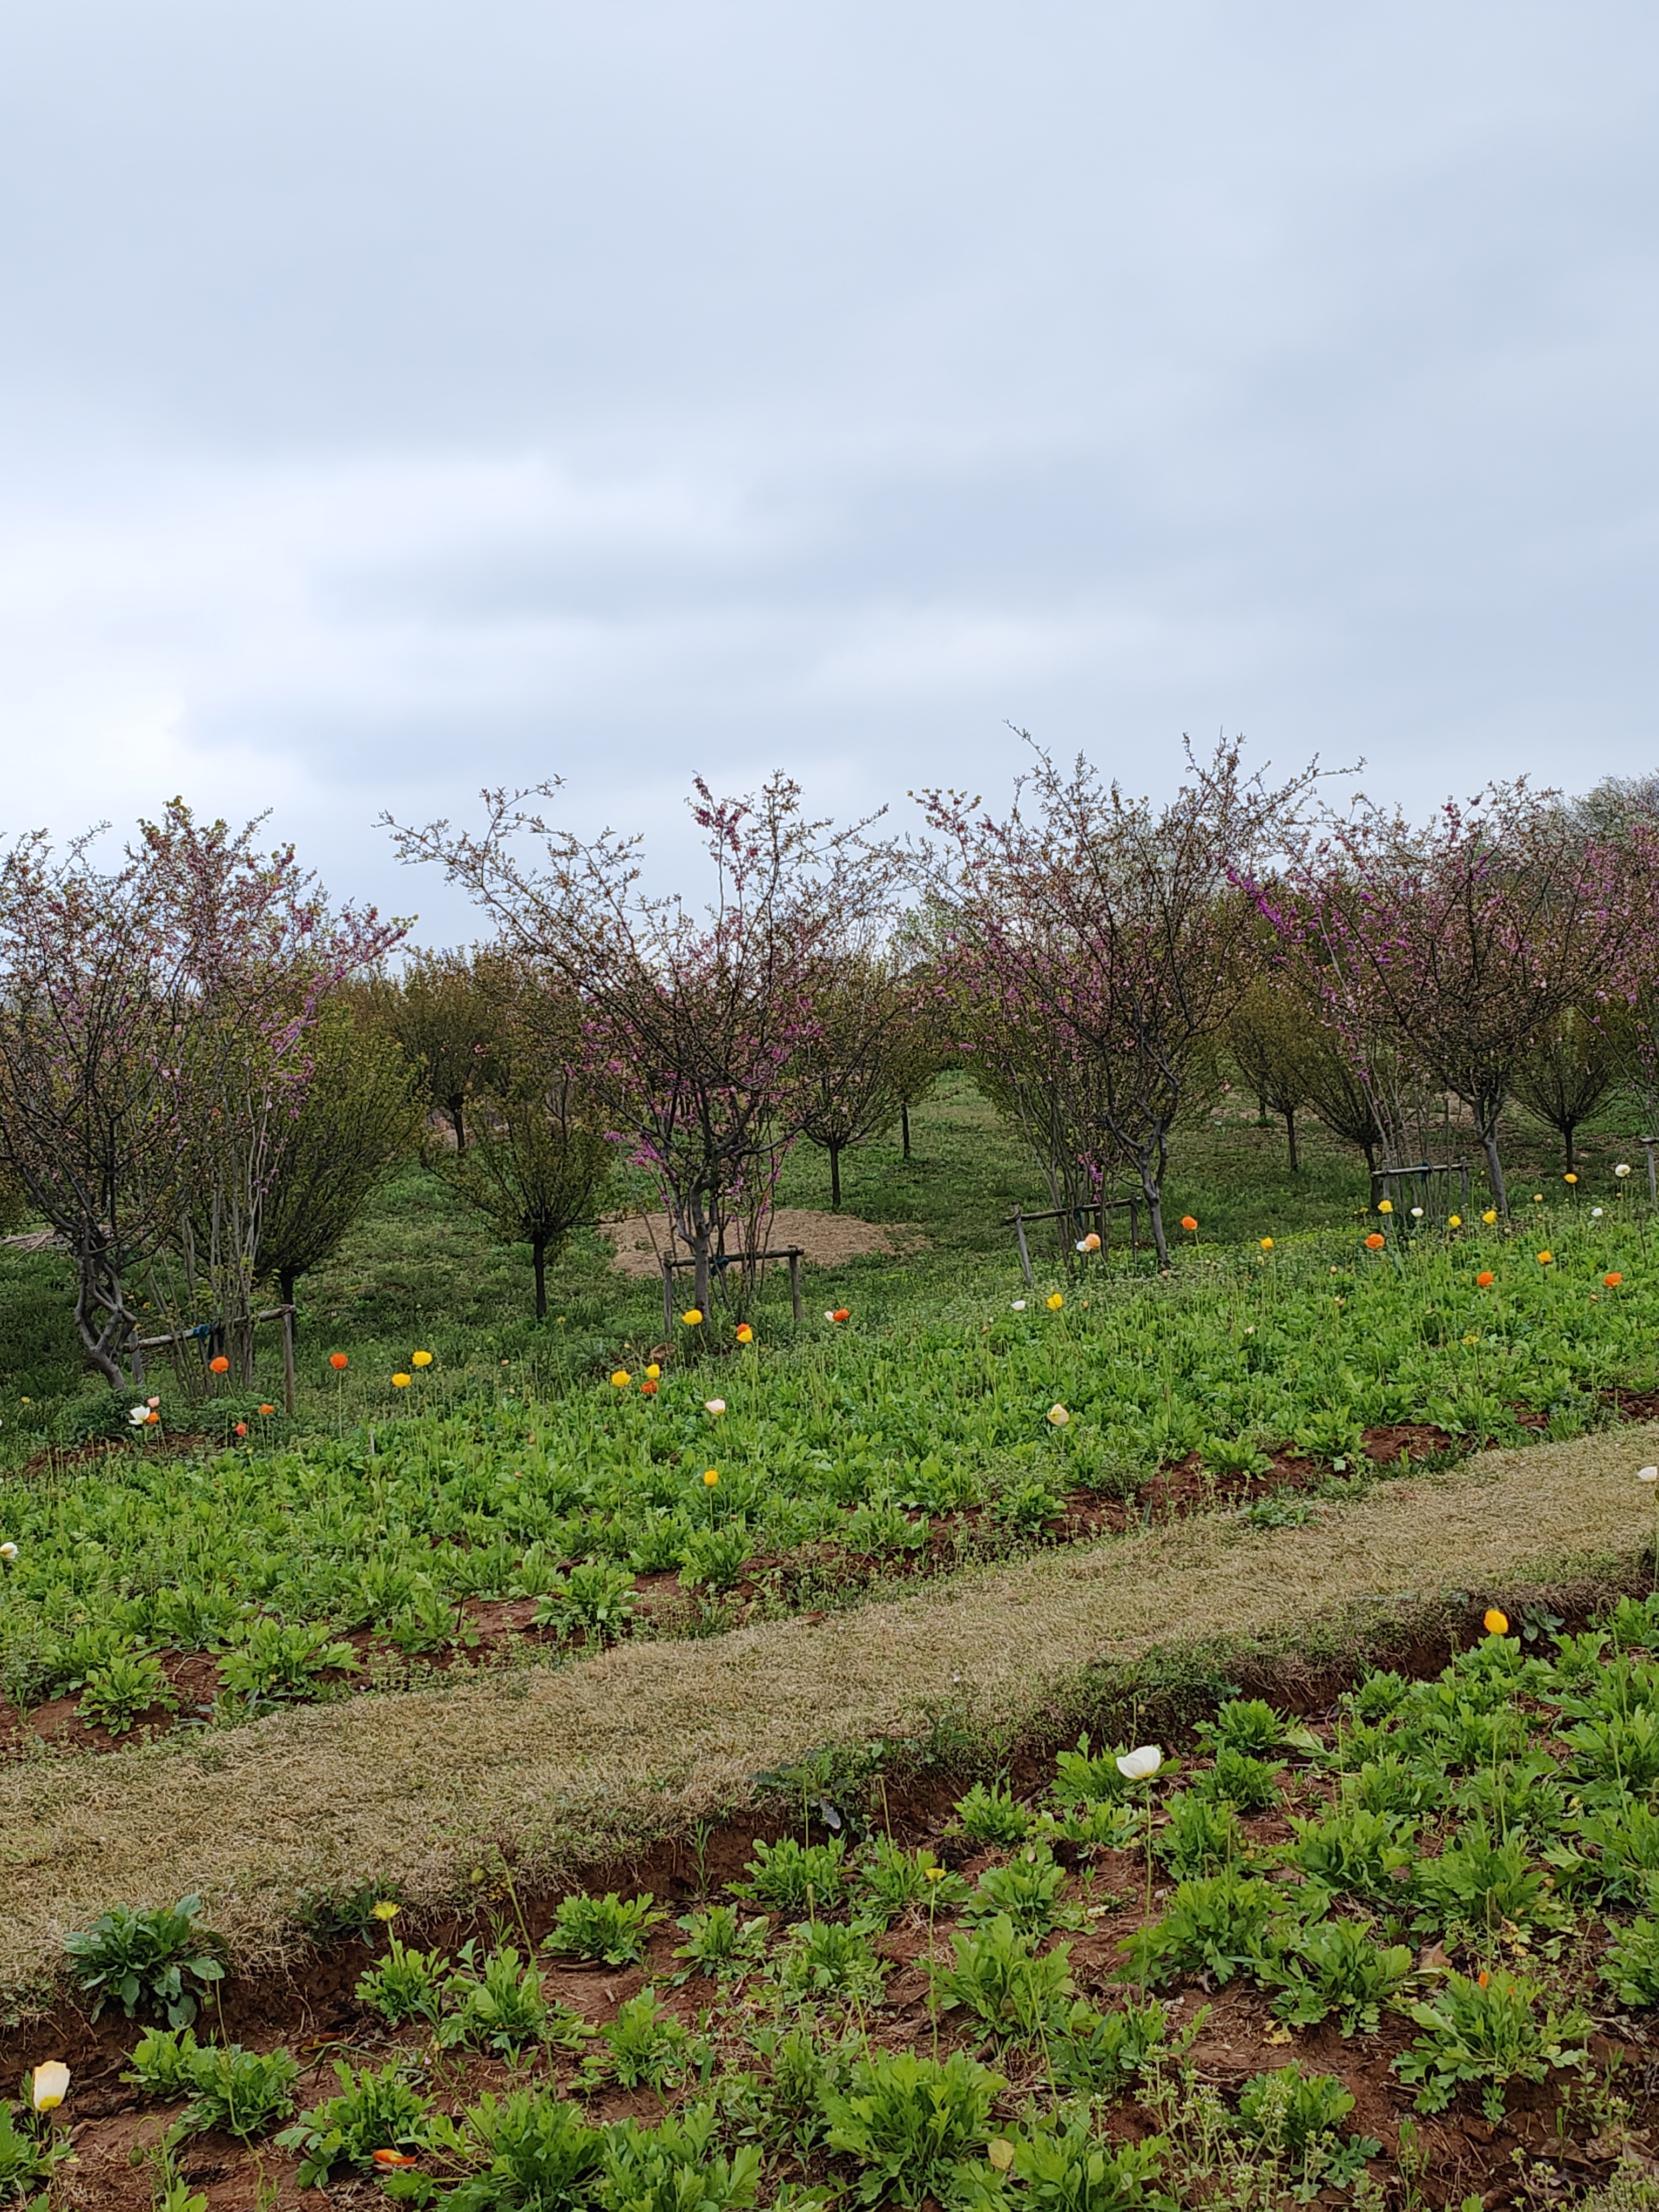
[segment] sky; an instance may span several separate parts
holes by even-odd
[[[1005,799],[1019,752],[1010,724],[1155,794],[1178,780],[1182,737],[1243,733],[1257,762],[1364,761],[1364,788],[1418,810],[1518,772],[1571,788],[1655,768],[1659,20],[1650,5],[1102,0],[0,0],[0,833],[129,824],[173,793],[236,820],[265,810],[336,893],[418,915],[428,943],[479,933],[460,894],[397,863],[377,818],[477,820],[479,787],[564,779],[556,809],[573,828],[644,830],[658,869],[696,889],[683,798],[694,773],[736,792],[783,768],[842,819],[945,782]]]

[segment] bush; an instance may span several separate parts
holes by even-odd
[[[1336,2014],[1343,2036],[1377,2032],[1382,2007],[1393,2002],[1413,1972],[1413,1955],[1405,1944],[1379,1948],[1364,1927],[1352,1921],[1327,1918],[1297,1931],[1291,1942],[1271,1956],[1261,1970],[1261,1979],[1282,1991],[1272,2007],[1279,2017],[1297,2026],[1313,2026]]]
[[[172,2027],[185,2027],[197,2016],[201,1992],[224,1976],[216,1939],[198,1928],[202,1900],[192,1894],[169,1909],[112,1908],[84,1930],[72,1932],[63,1940],[76,1987],[94,1999],[91,2017],[95,2022],[106,2002],[116,1998],[129,2019],[145,2001],[164,2013]]]
[[[719,1595],[735,1588],[756,1547],[745,1526],[741,1521],[691,1532],[680,1546],[677,1557],[681,1586],[690,1590],[704,1586]]]
[[[1037,1937],[1075,1916],[1066,1911],[1059,1903],[1066,1873],[1045,1847],[1030,1846],[1024,1855],[1002,1867],[987,1869],[963,1907],[963,1918],[971,1923],[1005,1914],[1024,1932]]]
[[[1335,2077],[1321,2074],[1306,2075],[1294,2063],[1250,2078],[1241,2093],[1238,2115],[1241,2131],[1275,2163],[1288,2163],[1299,2177],[1298,2196],[1304,2199],[1322,2186],[1346,2189],[1359,2178],[1368,2160],[1380,2153],[1381,2144],[1373,2138],[1350,2136],[1345,2142],[1338,2131],[1340,2122],[1354,2109],[1355,2099]]]
[[[480,1972],[475,1964],[475,1945],[470,1942],[459,1954],[459,1966],[443,1991],[447,2012],[439,2039],[447,2045],[460,2045],[516,2056],[526,2045],[542,2039],[549,2025],[549,2008],[538,1975],[510,1945],[487,1955]]]
[[[1124,1799],[1133,1786],[1119,1771],[1115,1760],[1127,1753],[1128,1747],[1119,1745],[1092,1754],[1087,1733],[1080,1735],[1075,1750],[1059,1753],[1055,1761],[1055,1777],[1048,1793],[1055,1805],[1068,1806]]]
[[[601,2201],[608,2212],[747,2212],[757,2197],[761,2166],[760,2154],[751,2145],[740,2148],[728,2158],[712,2152],[713,2117],[689,2112],[665,2118],[656,2129],[644,2129],[630,2118],[607,2130],[605,2142],[606,2184]]]
[[[201,2046],[179,2054],[179,2070],[191,2099],[177,2125],[186,2133],[218,2130],[244,2139],[265,2132],[276,2120],[287,2118],[293,2109],[293,2086],[300,2073],[299,2065],[284,2049],[266,2054],[250,2051],[234,2045]]]
[[[1248,1844],[1231,1803],[1216,1802],[1191,1792],[1182,1792],[1170,1799],[1168,1821],[1154,1834],[1153,1848],[1158,1856],[1178,1879],[1218,1873],[1247,1856]]]
[[[932,1851],[925,1847],[908,1851],[880,1835],[870,1845],[855,1869],[860,1918],[867,1923],[884,1927],[908,1908],[932,1901],[933,1911],[957,1907],[969,1895],[968,1885],[959,1876],[945,1869]]]
[[[616,2021],[599,2032],[605,2052],[595,2051],[586,2063],[591,2075],[610,2074],[623,2089],[645,2086],[659,2090],[684,2078],[689,2037],[686,2027],[672,2014],[659,2005],[654,1990],[647,1988],[620,2006]]]
[[[1403,1897],[1405,1886],[1398,1878],[1411,1868],[1415,1856],[1409,1847],[1416,1830],[1416,1822],[1359,1808],[1346,1808],[1320,1819],[1291,1818],[1295,1840],[1285,1850],[1285,1859],[1328,1891],[1375,1898]]]
[[[1006,2082],[963,2053],[957,2052],[943,2063],[913,2053],[875,2056],[854,2064],[848,2093],[825,2097],[830,2147],[854,2160],[862,2170],[858,2197],[866,2206],[890,2202],[912,2209],[930,2195],[946,2207],[961,2203],[975,2184],[989,2182],[993,2171],[974,2152],[984,2144],[990,2106]]]
[[[276,2136],[278,2147],[302,2153],[295,2180],[301,2189],[325,2181],[335,2165],[346,2162],[368,2169],[377,2149],[416,2152],[425,2145],[430,2100],[415,2090],[394,2063],[377,2072],[367,2068],[358,2075],[343,2061],[333,2064],[340,2094],[301,2115],[300,2122]]]
[[[574,2106],[538,2092],[518,2092],[501,2100],[488,2094],[466,2112],[467,2130],[489,2156],[487,2169],[464,2181],[447,2199],[446,2212],[590,2212],[605,2163],[605,2130],[589,2125]]]
[[[1236,1805],[1241,1813],[1270,1813],[1279,1802],[1279,1778],[1285,1770],[1224,1743],[1216,1753],[1215,1764],[1207,1773],[1193,1776],[1193,1796],[1210,1798],[1218,1804]]]
[[[816,1922],[796,1926],[772,1963],[780,1992],[790,2001],[830,1996],[867,2004],[880,2002],[884,1969],[862,1932],[836,1922]]]
[[[1286,1739],[1286,1726],[1279,1715],[1262,1700],[1234,1698],[1222,1704],[1212,1722],[1199,1723],[1194,1732],[1214,1755],[1224,1748],[1243,1754],[1262,1755],[1279,1748]]]
[[[650,1893],[625,1901],[615,1892],[602,1897],[580,1894],[565,1897],[556,1910],[554,1928],[543,1941],[543,1950],[617,1966],[644,1961],[648,1929],[666,1919],[666,1911],[656,1908]]]
[[[1164,2051],[1167,2021],[1163,2006],[1155,2001],[1139,2003],[1131,2000],[1120,2009],[1103,2014],[1080,1999],[1073,2004],[1049,2047],[1050,2070],[1057,2086],[1079,2096],[1093,2097],[1119,2090]]]

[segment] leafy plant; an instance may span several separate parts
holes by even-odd
[[[677,1924],[687,1934],[687,1942],[675,1949],[674,1957],[688,1960],[687,1975],[695,1971],[707,1978],[724,1980],[752,1970],[763,1954],[768,1923],[763,1917],[744,1921],[732,1906],[715,1905],[704,1911],[696,1911],[680,1918]]]
[[[834,1922],[811,1922],[792,1929],[789,1941],[775,1957],[774,1969],[780,1990],[789,1999],[836,1997],[863,2003],[879,2002],[885,1969],[860,1930]]]
[[[293,2109],[293,2087],[301,2070],[297,2063],[284,2049],[262,2054],[233,2045],[201,2046],[183,2056],[180,2070],[191,2100],[177,2124],[183,2131],[197,2133],[216,2129],[246,2140],[267,2131],[276,2120],[287,2118]]]
[[[1304,2075],[1294,2063],[1251,2077],[1240,2094],[1238,2116],[1241,2130],[1270,2160],[1288,2164],[1299,2178],[1304,2198],[1322,2185],[1345,2189],[1358,2179],[1369,2160],[1379,2154],[1382,2146],[1375,2138],[1340,2136],[1340,2124],[1354,2108],[1355,2098],[1335,2077],[1324,2074]]]
[[[549,2026],[549,2004],[534,1966],[522,1963],[517,1949],[507,1945],[484,1957],[480,1972],[475,1960],[475,1946],[470,1942],[459,1953],[459,1966],[444,1989],[445,2016],[439,2033],[441,2042],[516,2055],[526,2045],[542,2039]]]
[[[1283,1769],[1224,1743],[1217,1749],[1212,1768],[1194,1777],[1190,1788],[1194,1795],[1229,1803],[1243,1812],[1269,1811],[1280,1802],[1277,1778]]]
[[[1069,1946],[1061,1944],[1039,1957],[1033,1939],[1005,1913],[995,1916],[971,1932],[952,1934],[953,1960],[950,1965],[932,1964],[929,1968],[934,1997],[944,2009],[963,2007],[992,2034],[1010,2041],[1030,2042],[1056,2028],[1077,1989],[1071,1972]]]
[[[963,1903],[969,1893],[968,1885],[957,1875],[943,1868],[932,1850],[923,1846],[908,1850],[884,1835],[874,1838],[854,1869],[860,1919],[884,1927],[906,1909],[932,1901],[933,1910],[953,1909]]]
[[[605,1645],[623,1637],[632,1618],[632,1575],[600,1559],[591,1559],[572,1566],[568,1575],[556,1581],[540,1600],[532,1616],[535,1626],[553,1627],[562,1634],[583,1633],[592,1643]]]
[[[705,1587],[720,1595],[736,1588],[749,1559],[754,1555],[755,1543],[744,1522],[732,1521],[722,1525],[692,1530],[680,1547],[678,1555],[680,1583],[689,1590]]]
[[[1538,1984],[1498,1969],[1477,1978],[1452,1973],[1431,2001],[1413,2002],[1407,2010],[1420,2033],[1409,2050],[1395,2060],[1395,2069],[1406,2082],[1418,2084],[1417,2109],[1428,2113],[1443,2110],[1464,2082],[1479,2085],[1484,2114],[1494,2124],[1503,2118],[1507,2087],[1515,2079],[1542,2083],[1553,2070],[1583,2065],[1591,2022],[1577,2009],[1557,2014]]]
[[[1424,1927],[1465,1928],[1486,1936],[1495,1935],[1505,1923],[1527,1928],[1559,1923],[1562,1911],[1553,1895],[1553,1876],[1529,1863],[1523,1840],[1516,1837],[1495,1844],[1482,1826],[1473,1824],[1437,1858],[1421,1861],[1416,1869],[1414,1887],[1426,1907],[1418,1923]]]
[[[547,1951],[618,1966],[643,1961],[649,1929],[668,1918],[649,1893],[625,1900],[614,1892],[599,1898],[584,1893],[566,1896],[556,1909],[554,1926],[541,1945]]]
[[[665,2117],[655,2129],[645,2129],[629,2118],[607,2130],[605,2141],[605,2180],[602,2201],[607,2212],[746,2212],[758,2196],[761,2155],[752,2145],[743,2146],[728,2156],[714,2151],[712,2116],[689,2110]]]
[[[957,2051],[943,2063],[913,2053],[878,2054],[854,2064],[848,2092],[825,2098],[829,2145],[855,2161],[862,2170],[858,2196],[866,2206],[889,2202],[912,2209],[930,2195],[947,2207],[960,2203],[975,2182],[988,2179],[991,2169],[971,2153],[984,2143],[990,2106],[1006,2082],[966,2055]]]
[[[1599,1979],[1613,1991],[1620,2002],[1636,2010],[1659,2003],[1659,1920],[1639,1915],[1619,1933],[1608,1948],[1599,1970]]]
[[[1102,2014],[1081,1999],[1073,2003],[1048,2046],[1049,2068],[1057,2086],[1079,2096],[1093,2097],[1119,2089],[1163,2055],[1166,2047],[1167,2019],[1163,2006],[1155,2001],[1137,2003],[1133,1998],[1119,2008]]]
[[[1168,1820],[1154,1836],[1152,1850],[1178,1879],[1217,1873],[1247,1856],[1248,1846],[1235,1809],[1230,1802],[1217,1802],[1187,1790],[1170,1799]]]
[[[1030,1844],[1006,1866],[987,1867],[962,1909],[962,1917],[970,1923],[1005,1914],[1028,1936],[1046,1936],[1049,1929],[1077,1917],[1060,1905],[1060,1892],[1066,1887],[1066,1871],[1045,1844]]]
[[[1215,1754],[1224,1748],[1243,1754],[1261,1756],[1279,1748],[1285,1740],[1286,1724],[1265,1700],[1231,1698],[1218,1705],[1213,1720],[1198,1724],[1194,1733]]]
[[[745,1868],[746,1883],[730,1885],[736,1894],[755,1899],[785,1913],[833,1911],[847,1901],[848,1888],[845,1841],[838,1836],[823,1844],[803,1845],[787,1837],[772,1845],[757,1838],[754,1856]]]
[[[1410,1846],[1417,1824],[1401,1816],[1345,1807],[1321,1819],[1291,1818],[1296,1839],[1284,1850],[1285,1861],[1332,1893],[1378,1898],[1401,1896],[1405,1888],[1401,1878],[1414,1862]]]
[[[686,2028],[673,2014],[659,2005],[654,1991],[647,1988],[620,2005],[616,2021],[599,2031],[604,2051],[594,2051],[586,2063],[592,2074],[609,2073],[623,2089],[644,2085],[659,2090],[684,2077],[690,2039]]]
[[[974,1841],[990,1845],[1012,1845],[1024,1840],[1030,1825],[1030,1814],[1014,1799],[1005,1786],[975,1784],[955,1806],[956,1817],[963,1832]]]
[[[76,1710],[81,1718],[106,1727],[112,1735],[127,1732],[141,1712],[155,1708],[176,1711],[178,1700],[158,1659],[149,1654],[118,1654],[88,1672]]]
[[[1261,1979],[1281,1991],[1272,2007],[1279,2017],[1298,2026],[1314,2026],[1335,2013],[1343,2036],[1376,2032],[1382,2008],[1394,2002],[1413,1974],[1413,1954],[1405,1944],[1378,1948],[1364,1925],[1352,1921],[1327,1917],[1298,1929],[1283,1948],[1275,1948],[1260,1969]]]
[[[395,1937],[391,1940],[386,1955],[360,1977],[354,1993],[357,2002],[375,2009],[393,2027],[418,2018],[435,2025],[441,2017],[443,1988],[453,1971],[452,1961],[435,1950],[428,1954],[406,1948]]]
[[[362,1663],[349,1644],[331,1640],[326,1626],[302,1621],[286,1623],[263,1615],[245,1624],[237,1643],[224,1653],[218,1664],[222,1690],[252,1704],[283,1702],[314,1695],[319,1678],[325,1673],[357,1671]]]
[[[1119,1771],[1116,1761],[1129,1747],[1120,1744],[1096,1753],[1091,1751],[1091,1739],[1086,1732],[1080,1735],[1076,1748],[1056,1754],[1054,1777],[1048,1793],[1054,1804],[1066,1806],[1116,1800],[1126,1796],[1134,1785]]]
[[[1134,1973],[1157,1984],[1182,1972],[1205,1972],[1224,1984],[1242,1969],[1255,1967],[1260,1960],[1269,1922],[1279,1900],[1267,1883],[1231,1871],[1182,1881],[1163,1919],[1129,1937],[1127,1947]]]
[[[590,2212],[605,2163],[606,2132],[588,2124],[575,2106],[538,2091],[519,2091],[501,2099],[487,2093],[465,2113],[467,2133],[483,2149],[489,2160],[484,2170],[464,2179],[447,2200],[446,2212]]]
[[[184,2027],[196,2017],[204,1989],[224,1977],[217,1939],[197,1926],[203,1906],[199,1896],[191,1895],[169,1908],[133,1909],[117,1905],[87,1929],[72,1932],[63,1939],[75,1985],[94,2000],[91,2017],[95,2021],[106,2002],[114,1997],[129,2019],[143,2002],[164,2012],[171,2027]]]
[[[48,2199],[45,2194],[32,2197],[30,2192],[39,2187],[43,2192],[55,2166],[72,2154],[67,2135],[43,2135],[29,2129],[23,2107],[0,2100],[0,2203],[25,2199],[30,2212],[46,2212]]]
[[[377,2148],[413,2153],[425,2146],[431,2100],[416,2090],[395,2062],[377,2071],[366,2068],[359,2074],[342,2060],[333,2063],[340,2094],[303,2113],[298,2122],[276,2137],[278,2147],[301,2154],[295,2181],[301,2189],[324,2182],[337,2165],[344,2162],[368,2168]]]
[[[1158,2136],[1133,2143],[1107,2145],[1083,2119],[1065,2125],[1048,2120],[1013,2138],[1010,2162],[1012,2175],[1022,2185],[1021,2201],[1038,2212],[1139,2212],[1139,2207],[1156,2208],[1156,2212],[1176,2212],[1176,2198],[1148,2186],[1161,2177],[1170,2145]]]

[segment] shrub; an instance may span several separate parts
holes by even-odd
[[[362,1663],[349,1644],[330,1640],[328,1630],[323,1625],[302,1622],[283,1623],[264,1615],[246,1624],[238,1643],[222,1656],[219,1666],[221,1689],[252,1705],[272,1704],[307,1698],[315,1693],[319,1677],[326,1672],[358,1670]]]
[[[1411,1686],[1407,1680],[1394,1671],[1378,1671],[1369,1675],[1355,1690],[1344,1693],[1340,1702],[1358,1720],[1373,1722],[1382,1720],[1393,1715],[1409,1694]]]
[[[1417,1865],[1413,1887],[1427,1908],[1419,1919],[1419,1928],[1465,1928],[1487,1935],[1495,1935],[1506,1922],[1522,1929],[1559,1922],[1562,1911],[1553,1895],[1553,1877],[1528,1862],[1524,1844],[1517,1836],[1497,1844],[1480,1826],[1471,1826],[1455,1842],[1447,1846],[1437,1859],[1423,1860]]]
[[[1334,1893],[1382,1898],[1403,1895],[1404,1883],[1396,1879],[1412,1866],[1414,1856],[1409,1846],[1415,1832],[1415,1822],[1358,1808],[1340,1808],[1322,1819],[1291,1818],[1295,1840],[1285,1850],[1285,1859],[1324,1888]]]
[[[1029,1481],[1009,1489],[997,1500],[994,1509],[996,1517],[1018,1535],[1032,1538],[1041,1535],[1048,1523],[1062,1516],[1066,1507],[1066,1496],[1042,1481]]]
[[[617,1966],[643,1961],[648,1929],[666,1919],[666,1911],[656,1908],[650,1893],[624,1901],[617,1892],[599,1897],[580,1893],[562,1899],[556,1910],[554,1927],[542,1942],[543,1950]]]
[[[945,2008],[964,2007],[991,2034],[1016,2042],[1030,2042],[1056,2028],[1075,1992],[1068,1946],[1062,1944],[1039,1958],[1033,1940],[1006,1914],[999,1914],[972,1932],[952,1934],[953,1960],[951,1965],[929,1965],[933,1995]]]
[[[193,2031],[187,2027],[181,2030],[154,2030],[141,2038],[131,2053],[131,2069],[120,2078],[137,2087],[146,2095],[172,2098],[187,2094],[190,2087],[190,2067],[199,2049]]]
[[[847,1901],[848,1882],[844,1841],[837,1837],[824,1844],[803,1845],[787,1837],[773,1845],[757,1839],[754,1856],[745,1868],[746,1883],[730,1885],[736,1895],[749,1897],[785,1913],[832,1911]]]
[[[244,2139],[265,2132],[276,2120],[287,2118],[293,2109],[293,2086],[300,2072],[299,2063],[284,2050],[262,2054],[229,2045],[202,2046],[185,2056],[182,2069],[191,2099],[177,2125],[187,2133],[218,2130]]]
[[[379,1631],[385,1639],[409,1657],[477,1641],[477,1632],[467,1629],[459,1604],[434,1586],[417,1586],[406,1602],[382,1615]]]
[[[1395,1753],[1386,1753],[1376,1758],[1365,1759],[1344,1778],[1341,1786],[1342,1802],[1357,1809],[1401,1816],[1412,1816],[1432,1812],[1444,1800],[1445,1788],[1442,1778],[1432,1770]]]
[[[1013,1798],[1006,1787],[975,1784],[954,1808],[963,1832],[974,1841],[990,1845],[1011,1845],[1024,1840],[1030,1826],[1030,1814]]]
[[[216,1939],[198,1927],[202,1899],[193,1895],[180,1899],[173,1907],[137,1910],[117,1906],[103,1915],[87,1929],[72,1932],[63,1940],[76,1987],[94,1999],[91,2018],[96,2021],[106,2001],[117,1999],[129,2019],[143,2001],[163,2011],[171,2027],[184,2027],[197,2016],[202,1990],[224,1976]]]
[[[862,2168],[859,2197],[867,2206],[890,2201],[914,2209],[930,2195],[946,2206],[960,2202],[968,2185],[991,2179],[984,2160],[970,2154],[984,2142],[989,2109],[1006,2081],[959,2051],[942,2063],[913,2053],[879,2054],[855,2063],[848,2093],[825,2098],[829,2144]]]
[[[1261,1960],[1265,1936],[1278,1898],[1265,1882],[1231,1872],[1182,1881],[1164,1918],[1129,1937],[1127,1946],[1135,1973],[1158,1984],[1182,1972],[1206,1972],[1224,1984],[1243,1968],[1254,1967]]]
[[[302,2154],[295,2179],[301,2188],[311,2187],[326,2179],[334,2166],[344,2161],[367,2169],[377,2148],[417,2152],[426,2142],[430,2100],[413,2087],[394,2062],[378,2072],[367,2069],[356,2075],[349,2064],[338,2060],[333,2064],[340,2094],[302,2114],[299,2122],[276,2136],[277,2146]]]
[[[76,1710],[82,1719],[106,1727],[112,1735],[127,1732],[141,1712],[156,1707],[176,1711],[179,1702],[158,1659],[148,1654],[118,1654],[104,1665],[88,1672]]]
[[[1075,1750],[1060,1752],[1055,1759],[1055,1777],[1048,1792],[1054,1804],[1065,1806],[1113,1801],[1125,1797],[1133,1786],[1119,1771],[1115,1760],[1127,1753],[1128,1747],[1119,1745],[1092,1754],[1087,1733],[1080,1735]]]
[[[360,1977],[354,1991],[357,2002],[375,2009],[393,2027],[420,2018],[436,2026],[441,2015],[442,1985],[453,1970],[450,1960],[437,1952],[427,1954],[404,1947],[394,1936],[384,1957]]]
[[[632,1619],[632,1576],[597,1559],[574,1565],[567,1576],[556,1579],[538,1603],[532,1620],[537,1626],[553,1626],[562,1634],[583,1633],[589,1641],[604,1646],[621,1638]]]
[[[1443,2110],[1463,2082],[1480,2085],[1484,2114],[1494,2124],[1503,2118],[1507,2085],[1515,2079],[1542,2083],[1552,2070],[1583,2064],[1591,2022],[1576,2009],[1561,2015],[1540,2004],[1543,1993],[1537,1984],[1499,1969],[1477,1978],[1453,1973],[1431,2001],[1413,2002],[1407,2009],[1420,2033],[1410,2050],[1395,2060],[1395,2069],[1407,2082],[1419,2084],[1416,2108],[1427,2113]]]

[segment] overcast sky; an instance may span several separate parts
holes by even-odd
[[[268,807],[333,888],[421,912],[430,940],[471,933],[456,896],[396,866],[375,816],[475,815],[478,786],[565,775],[572,823],[647,827],[672,856],[690,775],[739,790],[782,765],[843,815],[934,781],[1006,793],[1017,723],[1146,789],[1169,787],[1182,735],[1243,732],[1275,764],[1367,757],[1366,787],[1419,806],[1519,769],[1571,787],[1654,767],[1659,15],[1645,5],[1119,0],[0,0],[0,828],[129,821],[173,793],[237,817]]]

